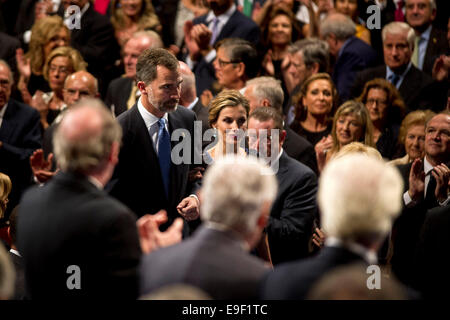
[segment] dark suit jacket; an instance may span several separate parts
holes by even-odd
[[[432,208],[438,206],[438,202],[434,196],[430,199],[421,201],[412,207],[404,207],[400,215],[393,224],[392,238],[393,244],[392,269],[400,281],[406,284],[411,285],[414,281],[414,276],[412,267],[414,260],[415,249],[419,241],[420,231],[423,225],[427,211]],[[404,193],[409,189],[409,174],[413,163],[411,163],[404,165],[399,165],[398,168],[404,181]]]
[[[450,228],[450,206],[448,205],[443,207],[439,207],[432,209],[427,212],[425,221],[423,226],[414,264],[416,271],[414,276],[416,287],[423,292],[425,299],[441,299],[448,298],[448,289],[450,285],[450,279],[447,275],[450,265],[450,258],[447,253],[450,247],[450,234],[448,231]]]
[[[286,132],[286,137],[283,146],[283,148],[290,157],[304,164],[314,171],[314,173],[318,174],[317,162],[315,153],[314,148],[310,142],[303,137],[299,135],[289,127],[285,123],[284,129]]]
[[[280,157],[278,170],[276,174],[278,185],[278,191],[277,196],[273,204],[268,224],[266,228],[268,235],[270,250],[273,264],[304,258],[308,255],[308,245],[312,232],[313,221],[317,213],[316,195],[317,191],[317,177],[308,167],[293,159],[284,152]]]
[[[336,85],[341,101],[345,101],[349,99],[351,88],[358,72],[375,66],[377,61],[377,55],[374,49],[363,41],[353,36],[354,37],[349,38],[344,48],[340,52],[335,64],[332,76],[333,80]]]
[[[328,272],[337,267],[344,265],[355,263],[366,263],[361,257],[344,248],[332,247],[325,246],[316,256],[301,261],[284,264],[279,266],[262,281],[262,299],[277,300],[301,300],[307,298],[307,295],[315,283]]]
[[[123,136],[121,150],[119,156],[119,162],[115,169],[113,176],[106,188],[110,194],[132,209],[139,217],[145,214],[152,214],[157,212],[161,209],[167,210],[168,218],[168,226],[178,215],[176,207],[182,199],[190,194],[195,188],[188,183],[189,164],[176,164],[172,161],[170,171],[171,179],[169,189],[169,200],[165,195],[158,158],[144,121],[138,110],[137,103],[132,108],[120,115],[118,120],[123,130]],[[193,112],[183,107],[178,107],[176,111],[169,113],[169,131],[171,135],[177,129],[185,129],[191,136],[192,144],[194,139],[194,122],[196,118]],[[178,142],[172,140],[172,150]]]
[[[135,221],[136,217],[129,209],[94,186],[86,177],[72,173],[61,172],[43,187],[30,189],[23,197],[19,211],[18,230],[18,246],[24,260],[26,285],[31,299],[58,299],[77,298],[116,299],[121,298],[136,299],[138,284],[137,273],[141,252]],[[68,290],[66,283],[73,272],[67,272],[67,268],[72,265],[79,266],[81,273],[81,290]]]
[[[226,38],[241,38],[255,44],[258,43],[260,36],[260,30],[256,23],[252,20],[244,15],[237,9],[232,15],[217,37],[214,44]],[[214,68],[212,63],[208,63],[203,59],[198,62],[194,68],[194,72],[196,77],[196,84],[197,92],[199,95],[206,89],[210,89],[211,85],[215,79],[216,81]],[[206,24],[206,19],[207,15],[203,15],[193,20],[193,24],[199,24],[201,23]]]
[[[424,60],[422,71],[431,76],[432,74],[432,69],[435,61],[440,55],[444,55],[449,54],[449,43],[447,39],[447,33],[434,27],[432,27],[425,55]]]
[[[399,89],[399,91],[407,107],[408,111],[413,111],[419,109],[431,109],[436,111],[440,111],[442,102],[439,98],[439,93],[437,92],[435,84],[432,78],[412,65],[410,69],[404,78]],[[386,79],[386,65],[368,69],[358,73],[351,92],[351,97],[354,98],[358,97],[362,92],[366,82],[376,78],[381,78]]]
[[[18,203],[20,196],[24,189],[30,185],[31,179],[31,169],[29,163],[29,158],[33,151],[41,147],[40,115],[36,110],[26,105],[10,99],[0,129],[0,141],[4,142],[0,150],[0,172],[7,174],[12,179],[13,188],[9,198],[10,202],[8,205],[8,212],[14,208]]]
[[[197,120],[202,121],[202,130],[203,134],[209,127],[210,129],[208,117],[209,119],[209,108],[204,106],[199,98],[197,102],[194,106],[192,110],[196,115],[197,116]]]
[[[177,283],[185,283],[202,289],[214,299],[256,299],[258,291],[259,283],[263,275],[269,271],[262,261],[246,252],[239,241],[230,233],[201,226],[192,237],[176,245],[155,251],[143,258],[140,270],[140,294],[145,294],[164,286]]]
[[[106,106],[111,109],[114,104],[114,113],[116,117],[122,113],[127,110],[127,102],[130,96],[134,80],[130,78],[126,77],[119,77],[110,82],[106,95],[105,102]]]
[[[18,256],[15,254],[9,251],[9,255],[12,262],[14,266],[15,272],[15,281],[14,300],[25,300],[26,298],[26,290],[24,274],[24,269],[23,258]]]
[[[16,49],[20,47],[20,43],[17,39],[6,34],[7,33],[0,32],[0,59],[2,59],[6,61],[10,67],[15,74],[17,70],[16,65],[16,60],[15,55],[16,53]]]

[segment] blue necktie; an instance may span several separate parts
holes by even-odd
[[[167,197],[169,197],[169,187],[170,175],[171,153],[170,136],[165,127],[166,119],[161,117],[158,122],[159,126],[158,137],[158,156],[161,172],[163,182],[165,191]]]
[[[218,27],[219,19],[216,17],[215,16],[213,20],[212,35],[210,41],[210,45],[213,45],[218,35]]]
[[[393,84],[392,85],[396,87],[398,82],[399,82],[400,78],[401,77],[393,73],[390,77],[389,81]]]

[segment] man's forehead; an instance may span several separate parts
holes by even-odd
[[[251,127],[254,129],[270,129],[274,128],[274,120],[272,119],[270,119],[262,121],[253,117],[252,116],[249,120],[249,128]]]
[[[428,123],[428,127],[433,126],[437,126],[441,125],[449,128],[450,130],[450,115],[441,114],[433,117]]]
[[[7,67],[6,67],[2,64],[0,64],[0,76],[3,78],[9,79],[10,75],[10,73]]]
[[[175,70],[171,70],[164,66],[160,65],[158,65],[157,68],[157,77],[156,79],[162,81],[160,80],[167,81],[177,81],[181,79],[182,80],[181,74],[180,73],[180,69],[178,68]]]

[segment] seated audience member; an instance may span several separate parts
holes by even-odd
[[[384,78],[395,86],[398,90],[405,103],[408,112],[420,109],[442,110],[444,106],[439,94],[435,89],[435,85],[432,78],[415,67],[411,62],[411,57],[413,52],[415,35],[413,29],[407,24],[403,22],[392,22],[382,28],[383,51],[384,61],[385,65],[367,69],[358,73],[353,85],[351,92],[351,97],[355,98],[361,95],[365,84],[369,81],[376,78]]]
[[[356,100],[365,104],[373,125],[373,142],[384,158],[388,159],[392,159],[396,150],[400,124],[402,120],[406,109],[403,101],[399,93],[395,87],[383,78],[378,78],[367,82],[360,97]]]
[[[63,19],[57,16],[49,16],[38,20],[33,26],[28,52],[25,56],[22,49],[18,49],[16,53],[17,67],[20,75],[17,87],[20,91],[23,102],[27,104],[31,103],[32,97],[35,93],[37,89],[48,93],[51,89],[44,77],[44,70],[45,63],[49,55],[55,48],[69,45],[70,37],[70,31],[64,23]]]
[[[416,159],[421,159],[424,157],[425,127],[426,123],[436,114],[428,110],[418,110],[410,113],[403,119],[399,131],[399,142],[401,145],[400,149],[402,149],[403,153],[407,153],[402,157],[389,162],[394,165],[399,165],[411,163]]]
[[[0,242],[4,242],[5,246],[10,246],[10,240],[7,234],[8,223],[8,219],[5,218],[5,214],[9,199],[8,197],[10,193],[12,188],[12,184],[10,178],[6,175],[0,172]]]
[[[247,99],[236,90],[224,90],[215,97],[210,103],[209,116],[209,123],[211,127],[216,130],[217,141],[212,147],[205,150],[204,159],[207,164],[211,163],[224,156],[231,153],[242,155],[248,154],[243,146],[244,130],[246,129],[249,110],[249,105]]]
[[[13,298],[14,294],[15,277],[14,268],[9,256],[2,243],[0,243],[0,300],[8,300]]]
[[[180,69],[180,73],[183,79],[180,96],[179,105],[187,108],[193,111],[197,115],[197,120],[201,121],[202,125],[202,134],[204,134],[206,130],[210,128],[208,121],[209,113],[209,106],[203,106],[201,99],[197,96],[196,85],[196,80],[195,75],[187,65],[187,64],[179,60]]]
[[[334,5],[336,12],[347,16],[354,22],[356,29],[355,36],[369,45],[371,45],[371,36],[369,31],[364,25],[359,17],[359,13],[358,0],[334,0]]]
[[[140,92],[137,87],[136,82],[136,64],[139,56],[144,50],[154,48],[162,48],[163,46],[162,40],[158,34],[152,31],[140,31],[133,34],[125,43],[123,47],[123,63],[125,71],[125,74],[118,78],[112,80],[108,87],[105,100],[106,105],[109,107],[116,117],[133,106],[140,95]]]
[[[41,142],[40,115],[36,110],[29,106],[11,99],[11,89],[13,85],[13,76],[9,67],[5,61],[0,60],[0,171],[9,176],[12,182],[12,190],[9,199],[10,199],[9,208],[5,216],[8,217],[10,210],[17,205],[22,193],[31,183],[31,172],[29,164],[29,158],[33,151],[41,147]]]
[[[414,49],[411,60],[415,67],[431,76],[432,74],[433,67],[437,58],[442,55],[445,55],[449,53],[449,43],[447,39],[445,31],[441,30],[433,25],[437,13],[435,0],[405,0],[405,11],[406,21],[414,30],[416,36],[414,45]]]
[[[21,255],[17,248],[17,224],[18,214],[17,214],[19,206],[16,206],[13,210],[9,218],[8,236],[11,244],[9,252],[10,258],[13,264],[15,272],[15,281],[14,300],[22,300],[26,299],[24,268],[23,260]]]
[[[337,159],[333,159],[325,168],[320,178],[319,185],[318,199],[321,215],[322,226],[328,237],[323,248],[316,256],[303,260],[279,266],[262,281],[262,299],[305,299],[313,286],[328,272],[340,266],[347,266],[354,263],[363,263],[366,267],[373,264],[377,264],[376,252],[390,230],[392,222],[401,209],[402,180],[397,170],[383,161],[361,154],[351,154]]]
[[[138,292],[138,278],[137,270],[142,252],[147,253],[159,246],[169,245],[181,240],[182,220],[178,219],[165,235],[160,233],[157,225],[168,219],[164,211],[152,216],[146,215],[136,223],[136,217],[127,207],[107,195],[102,189],[110,178],[117,163],[121,138],[120,126],[99,100],[91,99],[84,99],[67,111],[56,130],[54,140],[55,152],[61,172],[43,187],[35,187],[28,190],[22,199],[18,215],[18,248],[23,257],[27,294],[32,299],[61,299],[78,298],[83,299],[114,298],[136,299]]]
[[[256,299],[261,279],[270,269],[259,259],[248,253],[259,241],[268,220],[271,206],[275,198],[277,190],[277,183],[272,170],[253,157],[244,157],[237,155],[228,155],[216,161],[206,172],[201,193],[201,218],[204,224],[188,239],[177,245],[155,251],[144,257],[140,268],[141,282],[141,294],[146,294],[170,284],[180,283],[194,286],[204,291],[214,299]]]
[[[299,92],[304,81],[314,74],[319,73],[325,73],[329,71],[330,57],[328,44],[324,41],[316,38],[310,38],[297,41],[289,47],[289,62],[288,66],[283,73],[283,75],[287,90],[289,94],[289,100],[286,96],[283,106],[283,113],[288,116],[287,120],[288,125],[293,121],[291,114],[293,110],[292,98]]]
[[[329,46],[329,52],[334,57],[335,61],[332,74],[332,78],[337,88],[341,101],[344,102],[350,98],[350,90],[355,80],[357,73],[368,68],[376,65],[377,56],[375,50],[369,45],[355,36],[356,28],[354,23],[348,16],[338,13],[334,13],[327,16],[321,23],[321,37],[326,40]]]
[[[349,100],[338,108],[334,117],[331,135],[324,137],[316,144],[315,149],[319,172],[321,172],[328,161],[335,154],[344,146],[352,142],[358,141],[370,146],[374,146],[373,139],[373,128],[368,111],[362,103],[351,100]]]
[[[448,205],[450,201],[449,185],[450,171],[449,167],[450,155],[450,114],[447,110],[434,116],[425,125],[425,158],[418,158],[408,164],[398,166],[404,182],[404,192],[403,197],[404,209],[394,225],[392,233],[393,250],[392,263],[392,270],[399,280],[406,284],[412,284],[417,276],[412,268],[415,251],[427,211],[435,207]]]
[[[378,279],[372,281],[367,279],[371,276],[366,265],[358,263],[342,266],[334,269],[326,273],[312,288],[308,294],[307,299],[310,300],[406,300],[408,296],[405,288],[393,277],[384,277],[382,276]],[[368,283],[374,286],[371,291],[368,287]]]
[[[256,151],[259,158],[267,160],[275,172],[278,183],[278,192],[272,207],[266,230],[268,237],[271,258],[274,265],[307,257],[309,253],[308,246],[312,231],[313,221],[317,215],[316,197],[317,189],[317,177],[311,169],[290,157],[282,149],[287,132],[283,129],[283,123],[281,115],[276,109],[268,107],[262,107],[256,109],[250,114],[248,124],[249,146],[252,151]]]
[[[216,56],[215,45],[220,41],[227,38],[239,38],[250,42],[254,44],[258,43],[260,36],[260,29],[254,22],[239,11],[236,6],[234,0],[225,0],[221,3],[211,0],[206,0],[211,9],[208,13],[185,23],[184,30],[186,47],[188,50],[188,55],[186,62],[196,75],[197,83],[197,92],[201,95],[205,89],[211,89],[212,84],[215,79],[214,70],[212,63]]]
[[[441,300],[448,296],[448,287],[450,284],[450,280],[446,275],[450,266],[448,257],[446,254],[450,244],[449,240],[448,229],[450,226],[450,206],[448,205],[431,209],[426,214],[425,221],[422,228],[414,262],[417,277],[414,284],[416,288],[422,292],[425,299],[436,300]]]
[[[314,146],[324,137],[328,136],[331,131],[332,125],[332,121],[338,101],[337,91],[331,78],[327,73],[320,73],[313,75],[304,82],[298,96],[294,97],[295,109],[295,120],[291,123],[290,128],[300,135],[304,137]]]
[[[30,105],[40,112],[41,118],[41,125],[44,130],[48,128],[64,107],[63,89],[65,81],[68,75],[78,71],[85,70],[86,64],[78,51],[69,47],[58,47],[51,52],[47,58],[43,70],[43,77],[48,81],[51,91],[45,93],[39,90],[37,90],[32,99]]]
[[[134,33],[138,31],[149,30],[161,32],[162,28],[151,1],[149,0],[136,0],[132,2],[124,0],[113,0],[111,4],[111,21],[115,31],[115,36],[118,42],[121,47],[131,38]]]

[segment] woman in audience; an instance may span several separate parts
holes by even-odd
[[[48,81],[51,91],[45,93],[39,90],[37,90],[30,104],[41,113],[41,124],[44,130],[50,125],[63,108],[64,104],[63,91],[65,79],[72,73],[86,69],[87,64],[83,59],[81,55],[77,50],[70,47],[59,47],[54,49],[47,58],[43,70],[44,79]]]
[[[62,46],[68,46],[70,39],[70,34],[69,30],[65,25],[62,18],[58,16],[48,16],[37,21],[32,28],[32,33],[29,46],[29,50],[25,56],[22,49],[17,49],[16,54],[17,65],[20,75],[18,86],[24,103],[31,104],[32,95],[38,90],[46,92],[51,90],[43,75],[43,69],[47,58],[53,49]]]
[[[135,32],[143,30],[152,30],[161,33],[162,28],[153,6],[150,0],[112,0],[111,6],[112,10],[111,21],[115,30],[115,35],[121,47],[131,36]]]
[[[314,146],[324,137],[328,136],[331,131],[332,125],[332,120],[335,110],[338,98],[335,86],[329,74],[325,73],[318,73],[310,77],[304,82],[298,95],[294,97],[295,109],[295,119],[291,125],[291,128],[300,135],[304,137]]]
[[[425,126],[428,120],[432,118],[435,114],[435,113],[429,110],[418,110],[410,113],[403,120],[400,128],[399,137],[399,142],[401,145],[402,153],[406,151],[406,155],[389,162],[395,165],[406,164],[411,162],[418,158],[424,158],[425,129]]]
[[[246,129],[249,110],[249,105],[246,98],[236,90],[223,90],[210,102],[209,117],[209,125],[216,130],[216,142],[213,147],[206,150],[204,156],[204,161],[208,164],[228,153],[243,154],[247,154],[242,144]]]
[[[374,129],[373,136],[373,142],[384,158],[392,159],[396,150],[400,124],[402,120],[406,109],[403,101],[397,89],[390,83],[384,79],[380,78],[376,78],[366,83],[361,96],[356,100],[364,103],[369,113]]]
[[[371,38],[369,30],[364,26],[364,21],[359,18],[358,5],[358,0],[335,0],[335,10],[340,13],[344,14],[348,16],[353,20],[356,25],[356,32],[355,36],[364,41],[371,46]]]
[[[373,130],[368,111],[362,103],[351,100],[349,100],[339,107],[334,117],[331,137],[325,137],[315,145],[316,156],[319,172],[321,172],[329,159],[338,152],[339,152],[342,147],[352,142],[361,142],[373,148]]]

